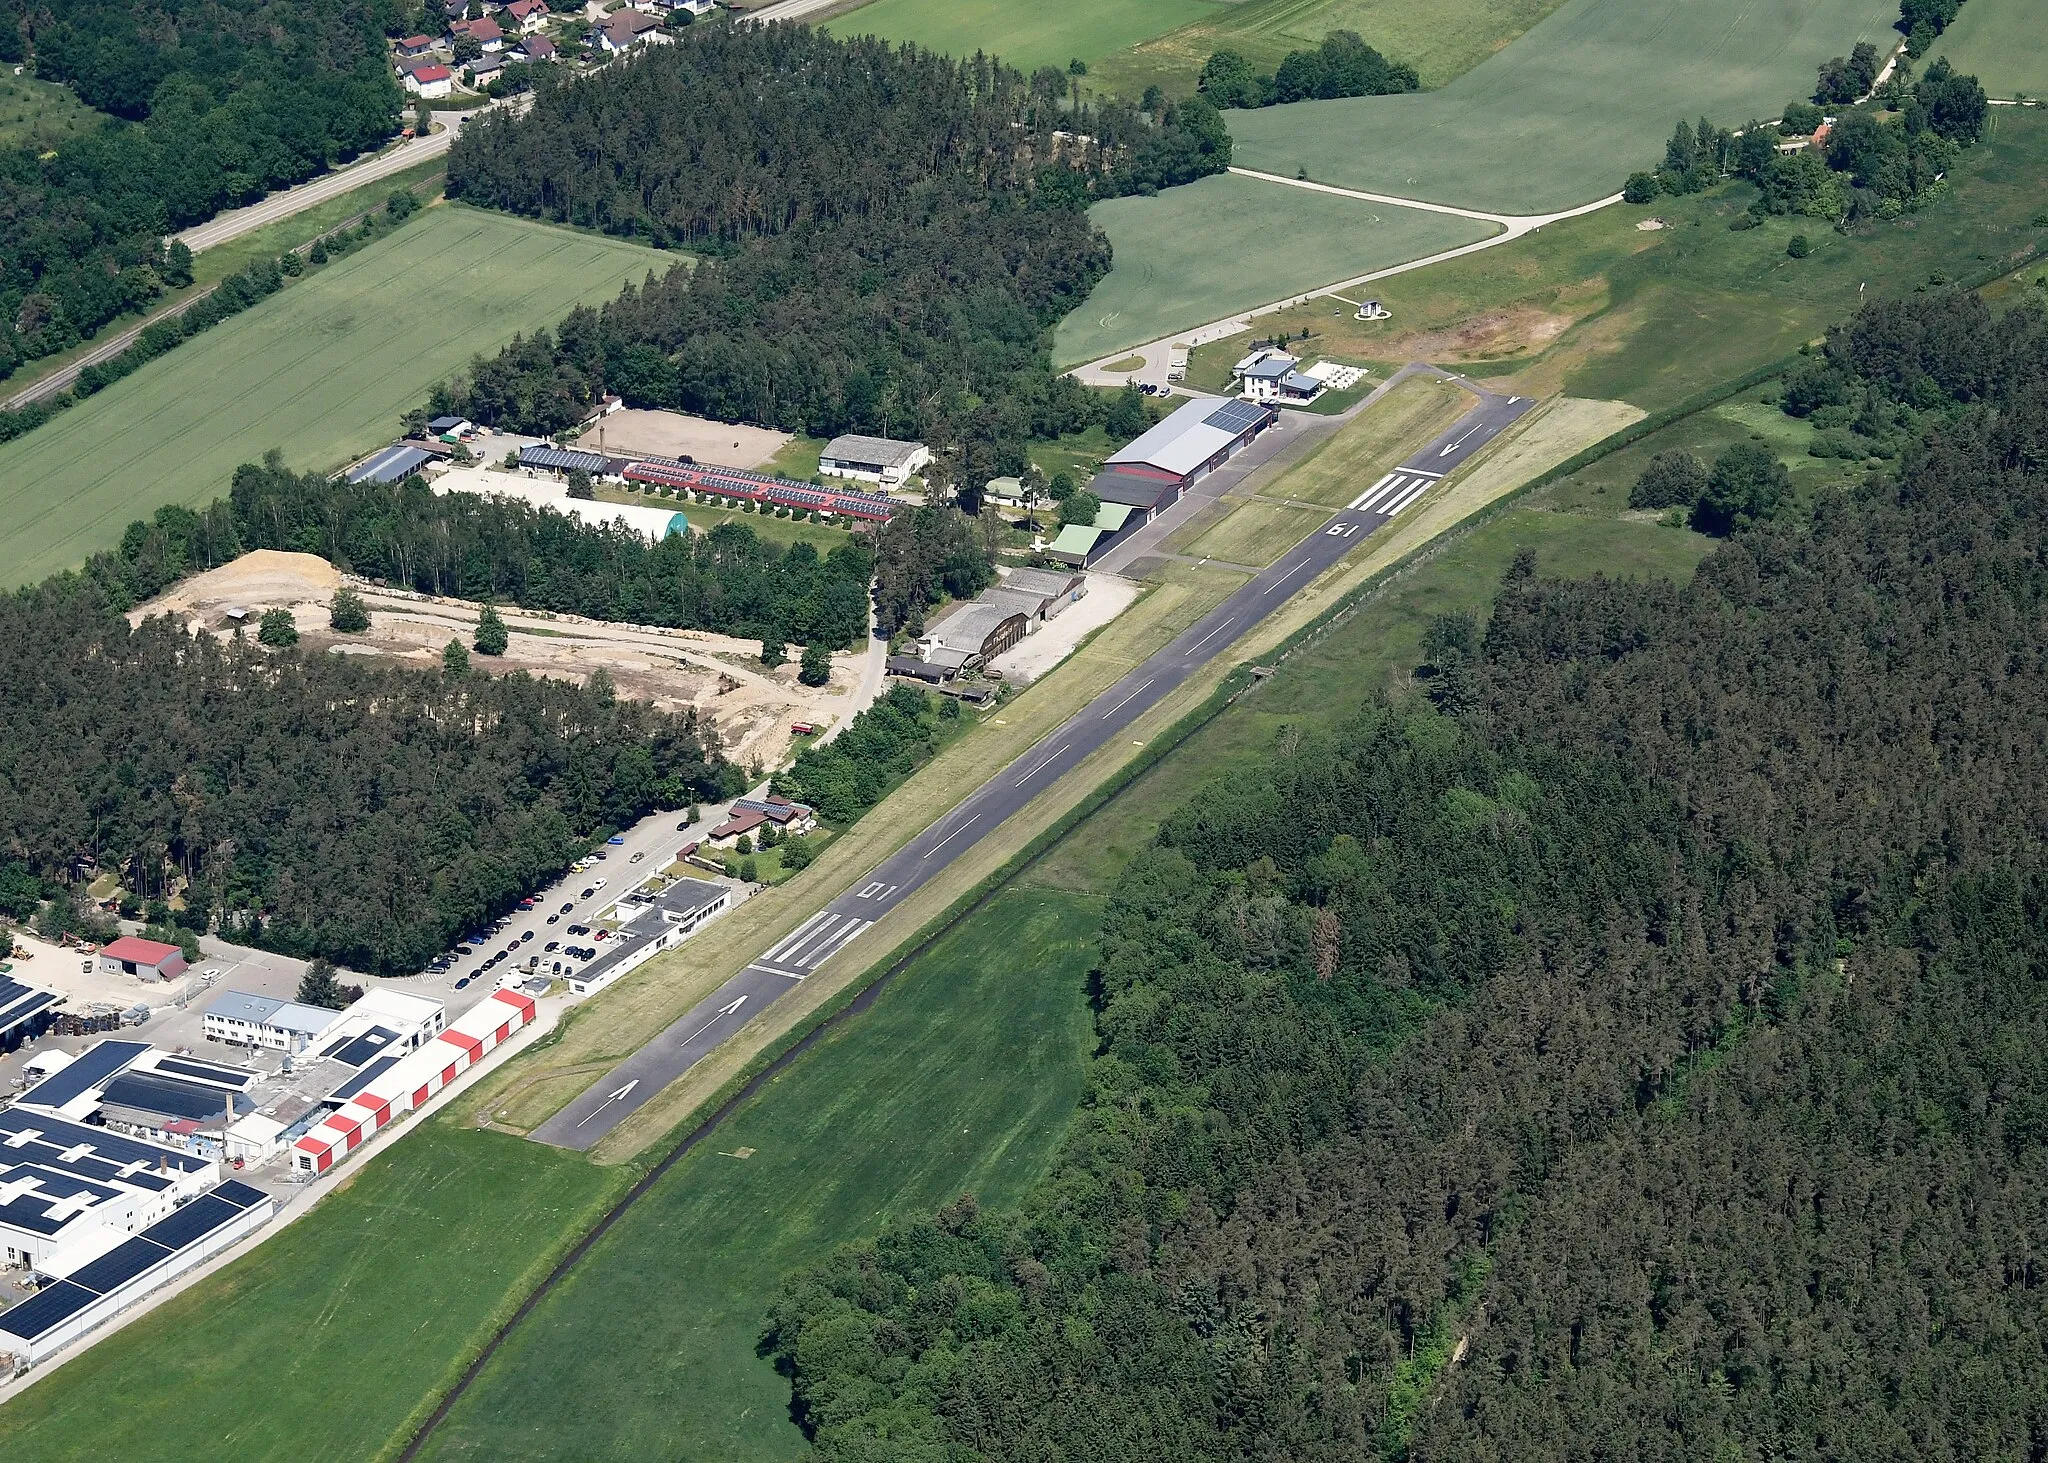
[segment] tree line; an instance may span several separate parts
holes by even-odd
[[[1092,198],[1182,184],[1228,165],[1229,134],[1206,101],[1071,104],[1057,72],[1033,78],[980,57],[960,61],[864,38],[835,39],[800,27],[690,27],[673,44],[539,90],[529,113],[480,116],[450,152],[450,196],[692,251],[693,261],[508,346],[434,393],[432,410],[548,435],[579,422],[606,392],[637,406],[665,407],[825,436],[851,431],[928,440],[949,467],[1022,471],[1024,440],[1087,426],[1101,411],[1088,392],[1050,372],[1049,333],[1109,269],[1109,244],[1085,216]]]
[[[2048,1424],[2037,1235],[2048,1160],[2047,953],[2043,624],[2048,602],[2048,316],[1943,294],[1864,311],[1828,354],[1929,415],[1888,476],[1736,532],[1687,582],[1546,579],[1518,552],[1484,626],[1433,626],[1430,700],[1376,697],[1331,733],[1290,730],[1174,813],[1110,896],[1094,985],[1099,1045],[1081,1107],[1056,1166],[1015,1211],[985,1211],[970,1196],[845,1248],[785,1284],[763,1339],[822,1458],[907,1460],[1831,1456],[1961,1459],[2024,1454]]]
[[[123,314],[141,310],[167,286],[190,282],[163,249],[164,236],[313,175],[382,143],[396,131],[402,95],[389,69],[383,38],[386,6],[364,0],[0,0],[0,62],[32,64],[38,77],[68,84],[87,105],[109,115],[102,127],[59,141],[34,138],[0,150],[0,379],[23,363],[66,350]]]
[[[813,807],[827,820],[842,827],[856,820],[935,753],[943,721],[960,717],[958,700],[934,697],[915,686],[893,685],[872,706],[858,713],[832,741],[802,749],[789,769],[776,775],[775,791]]]
[[[1245,56],[1232,49],[1218,50],[1206,59],[1198,80],[1198,93],[1218,108],[1257,108],[1315,99],[1328,99],[1413,92],[1419,88],[1418,74],[1410,64],[1389,60],[1354,31],[1338,30],[1329,32],[1316,48],[1291,51],[1271,75],[1258,74]]]

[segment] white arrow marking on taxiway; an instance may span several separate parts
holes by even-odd
[[[576,1125],[579,1128],[595,1118],[613,1103],[622,1100],[637,1086],[637,1079],[629,1081],[609,1096],[604,1103]]]

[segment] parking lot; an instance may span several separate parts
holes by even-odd
[[[698,824],[685,826],[687,810],[653,814],[629,829],[583,872],[571,872],[535,895],[531,909],[516,909],[469,954],[410,978],[374,979],[342,969],[337,976],[345,984],[390,988],[440,999],[453,1020],[501,984],[514,984],[527,977],[521,968],[529,956],[539,960],[538,974],[553,976],[585,962],[566,955],[565,944],[603,953],[597,923],[621,897],[673,862],[678,851],[725,818],[726,804],[707,805]],[[306,962],[284,955],[233,945],[208,935],[201,939],[202,956],[179,981],[161,982],[106,975],[83,969],[90,957],[25,937],[19,942],[32,958],[15,964],[15,977],[68,995],[67,1010],[81,1013],[96,1002],[124,1010],[146,1002],[152,1010],[149,1019],[118,1034],[172,1050],[187,1049],[233,1060],[241,1057],[269,1072],[279,1066],[282,1054],[225,1049],[203,1037],[202,1011],[228,990],[285,998],[295,997]],[[52,1034],[0,1059],[0,1094],[12,1091],[29,1056],[52,1048],[75,1053],[104,1038],[98,1035],[67,1037]],[[492,955],[517,950],[494,965],[485,968]],[[587,927],[587,935],[570,936],[571,926]],[[696,870],[693,877],[716,877]]]

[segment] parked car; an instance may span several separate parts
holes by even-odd
[[[559,914],[550,914],[547,918],[546,923],[550,925],[558,923],[561,917]]]
[[[637,863],[643,860],[645,856],[644,852],[635,852],[632,856],[630,862]]]
[[[454,954],[459,957],[468,957],[474,953],[473,947],[468,944],[462,944],[455,947]]]
[[[614,835],[607,840],[608,844],[615,846],[623,846],[626,840],[622,835]]]
[[[520,943],[531,942],[535,937],[535,933],[529,930],[522,933],[520,937]]]
[[[587,899],[593,896],[596,891],[594,886],[588,886],[583,889],[578,897],[581,899]]]
[[[458,979],[454,984],[454,989],[459,990],[466,988],[471,982],[472,977],[465,976]]]
[[[572,911],[574,905],[574,901],[570,901],[562,904],[558,913],[566,914]]]
[[[603,889],[608,881],[603,878],[598,878],[593,882],[592,891]]]
[[[587,935],[589,932],[589,928],[586,924],[580,924],[571,925],[566,932],[571,935]]]
[[[560,941],[550,940],[544,945],[544,953],[551,953],[560,948]]]

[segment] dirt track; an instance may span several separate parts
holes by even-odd
[[[859,652],[835,654],[831,683],[815,690],[797,685],[795,661],[769,672],[758,663],[758,643],[709,633],[627,625],[500,607],[512,638],[505,656],[473,658],[472,664],[498,674],[515,670],[581,682],[602,665],[623,695],[675,711],[689,705],[711,718],[727,756],[772,768],[787,756],[792,720],[831,723],[857,685],[863,664]],[[292,611],[304,648],[386,658],[423,668],[436,667],[450,638],[471,643],[480,609],[475,603],[422,596],[345,579],[330,563],[314,555],[261,550],[186,581],[131,613],[130,620],[165,613],[181,616],[192,630],[231,635],[230,607],[247,608],[248,635],[264,610],[281,607]],[[371,628],[361,635],[341,635],[328,628],[328,603],[344,581],[360,591],[371,614]]]

